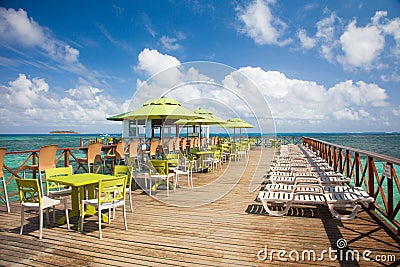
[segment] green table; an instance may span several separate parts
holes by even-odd
[[[95,198],[95,187],[99,182],[100,179],[105,179],[114,177],[114,176],[92,173],[82,173],[80,174],[74,174],[70,176],[61,176],[49,178],[47,179],[50,181],[56,182],[64,185],[71,186],[72,190],[71,201],[72,199],[72,210],[69,214],[69,217],[80,216],[80,199],[86,199],[86,192],[85,187],[87,187],[88,195],[89,199]],[[85,210],[85,215],[92,215],[96,214],[95,208],[90,205],[86,211]],[[108,215],[102,214],[103,221],[108,223]],[[59,220],[60,225],[64,223],[66,218],[64,217]],[[81,227],[79,223],[78,228]]]

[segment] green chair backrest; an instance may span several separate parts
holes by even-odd
[[[37,179],[23,179],[15,178],[16,181],[19,193],[21,203],[38,203],[40,206],[42,203],[42,198],[38,181]]]
[[[127,158],[127,166],[131,174],[135,171],[136,171],[137,168],[136,163],[136,158],[134,157],[131,157]]]
[[[125,199],[126,195],[126,191],[127,175],[122,175],[124,176],[120,176],[112,178],[108,178],[99,180],[98,199],[98,204],[100,205],[104,203],[112,203]]]
[[[214,155],[213,158],[217,160],[220,160],[221,158],[221,153],[222,155],[221,150],[218,150],[218,149],[214,151]]]
[[[131,171],[130,171],[128,166],[122,165],[116,165],[114,168],[114,176],[118,177],[123,176],[127,176],[127,180],[126,185],[130,188],[132,182],[132,178]]]
[[[150,175],[158,175],[156,174],[163,175],[167,175],[169,174],[168,161],[166,160],[150,160],[149,163],[149,167]]]
[[[63,167],[46,169],[45,171],[46,183],[47,193],[50,191],[60,191],[67,188],[63,185],[55,182],[49,181],[48,182],[48,178],[63,176],[71,176],[72,174],[72,166],[68,167]]]

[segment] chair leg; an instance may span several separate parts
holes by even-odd
[[[129,190],[129,195],[130,207],[132,213],[133,211],[132,194],[131,190]]]
[[[20,235],[22,235],[24,226],[24,206],[21,205],[21,224],[20,231]]]
[[[81,225],[80,229],[81,233],[83,233],[84,221],[84,213],[85,213],[84,209],[85,211],[84,202],[83,200],[81,203]]]
[[[2,178],[3,190],[6,206],[8,214],[9,212],[10,214],[10,205],[9,203],[7,190],[5,178],[3,176]]]
[[[101,218],[102,214],[100,208],[98,210],[98,218],[99,234],[99,239],[102,239],[102,235],[101,222]],[[109,217],[109,221],[110,223],[110,219]]]
[[[166,179],[167,183],[167,196],[169,196],[169,179],[168,175]]]
[[[126,207],[127,206],[123,205],[123,214],[124,220],[125,230],[128,230],[127,224],[126,213]]]
[[[64,203],[65,211],[67,226],[67,229],[70,230],[69,217],[69,215],[67,203],[67,199],[65,198],[63,199]]]
[[[40,207],[39,214],[40,212],[39,217],[39,229],[40,233],[39,235],[39,239],[42,239],[43,223],[43,212],[44,212]],[[46,211],[48,212],[48,210]],[[48,213],[46,214],[48,215]],[[46,217],[48,218],[48,216]]]
[[[41,171],[38,170],[39,174],[39,184],[42,196],[43,195],[45,195],[43,189],[43,184],[42,180]]]

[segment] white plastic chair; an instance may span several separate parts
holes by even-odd
[[[53,199],[46,196],[42,196],[38,181],[35,179],[20,179],[16,178],[21,204],[21,225],[20,234],[24,233],[23,232],[24,222],[24,212],[25,208],[30,209],[39,210],[39,231],[40,229],[39,239],[42,239],[43,219],[43,211],[47,209],[46,218],[49,224],[48,208],[53,207],[53,222],[55,222],[55,206],[61,203],[62,201],[58,199]],[[65,210],[68,231],[70,229],[68,212],[67,203],[63,202]]]

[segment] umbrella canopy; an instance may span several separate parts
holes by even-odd
[[[232,119],[228,119],[225,124],[218,126],[221,128],[233,128],[234,130],[234,139],[235,137],[235,129],[238,128],[240,129],[240,139],[241,137],[241,129],[244,128],[254,128],[254,126],[243,120],[239,118],[230,118]]]
[[[205,109],[197,108],[199,109],[194,110],[193,113],[198,114],[199,118],[189,119],[182,119],[178,120],[173,124],[186,125],[207,125],[224,124],[226,121],[216,116],[211,112]]]
[[[219,127],[224,128],[254,128],[254,126],[243,120],[239,118],[231,118],[226,121],[226,123]]]
[[[181,106],[179,102],[175,100],[170,98],[165,98],[164,97],[157,99],[152,99],[144,103],[142,107],[132,111],[112,116],[107,118],[107,120],[121,121],[124,120],[135,120],[158,119],[163,119],[161,120],[170,119],[190,119],[199,117],[200,116],[187,109]]]
[[[216,116],[211,112],[205,109],[198,108],[198,109],[192,111],[202,117],[200,117],[192,119],[182,119],[178,120],[173,124],[184,125],[194,125],[192,126],[199,125],[200,127],[200,137],[202,132],[201,126],[204,125],[209,125],[224,124],[226,121]]]
[[[105,118],[108,120],[113,121],[123,121],[125,116],[128,112],[124,113],[116,115],[109,117]]]
[[[131,120],[146,119],[163,119],[161,120],[170,119],[187,119],[196,118],[200,116],[187,109],[181,106],[179,102],[173,99],[169,98],[160,98],[158,99],[153,99],[148,101],[144,103],[142,107],[136,110],[129,112],[125,115],[125,119]]]

